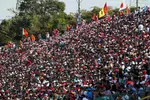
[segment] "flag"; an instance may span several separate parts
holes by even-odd
[[[32,39],[30,40],[35,41],[35,37],[32,33],[31,38]]]
[[[124,15],[124,13],[125,12],[121,11],[119,13],[120,16]]]
[[[127,5],[126,10],[126,11],[127,16],[130,12],[129,8],[128,7]]]
[[[93,16],[92,15],[92,20],[95,21],[96,16],[95,12]]]
[[[71,30],[71,26],[69,25],[67,25],[67,31],[70,31]]]
[[[96,15],[95,21],[98,22],[98,16]]]
[[[26,29],[23,28],[23,36],[28,37],[28,33]]]
[[[120,6],[119,12],[120,11],[126,9],[126,5],[123,1]]]
[[[107,14],[108,10],[107,3],[105,3],[104,8],[104,13]]]
[[[104,7],[99,13],[99,18],[103,17],[104,15],[105,17],[104,9]]]
[[[93,18],[92,16],[92,20],[98,22],[98,17],[94,12]]]

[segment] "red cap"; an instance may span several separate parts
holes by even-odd
[[[143,72],[144,75],[148,73],[147,72],[145,69]]]

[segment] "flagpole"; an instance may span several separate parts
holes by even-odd
[[[84,0],[76,0],[78,5],[78,13],[77,20],[80,24],[81,20],[81,2]]]
[[[130,1],[130,9],[131,7],[131,0]]]
[[[139,1],[137,0],[136,1],[136,8],[138,8],[138,5]]]
[[[21,37],[22,35],[22,39],[23,41],[24,32],[24,28],[22,28],[22,33]]]

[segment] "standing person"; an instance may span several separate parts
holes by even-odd
[[[48,31],[46,34],[46,40],[48,40],[49,42],[50,35]]]
[[[41,40],[42,38],[41,34],[38,34],[38,40]]]

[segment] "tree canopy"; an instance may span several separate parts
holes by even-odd
[[[18,7],[18,11],[12,11],[15,12],[15,16],[8,20],[3,20],[1,24],[0,25],[0,42],[17,41],[22,38],[22,28],[26,28],[30,35],[31,34],[35,34],[41,33],[39,34],[44,34],[47,32],[52,32],[53,29],[57,28],[61,31],[62,31],[66,30],[66,26],[68,25],[72,25],[75,26],[76,24],[76,15],[75,13],[67,14],[64,12],[65,8],[65,3],[58,0],[22,0],[22,1]],[[92,7],[94,8],[90,11],[83,10],[81,11],[82,15],[82,19],[84,19],[88,22],[90,22],[92,17],[94,13],[98,13],[99,12],[101,8],[97,7]],[[109,9],[109,13],[111,16],[113,11],[117,11],[117,9],[113,10],[110,6]],[[36,36],[38,35],[34,35]]]
[[[64,12],[65,8],[65,6],[64,2],[61,2],[57,0],[23,0],[20,4],[18,8],[18,11],[14,17],[8,20],[3,20],[0,26],[0,42],[6,42],[9,40],[15,41],[17,39],[14,37],[22,36],[22,28],[26,28],[29,33],[30,34],[44,33],[52,31],[54,28],[58,28],[62,30],[63,30],[66,28],[66,24],[68,24],[70,18],[72,21],[73,17],[69,15],[68,15]]]

